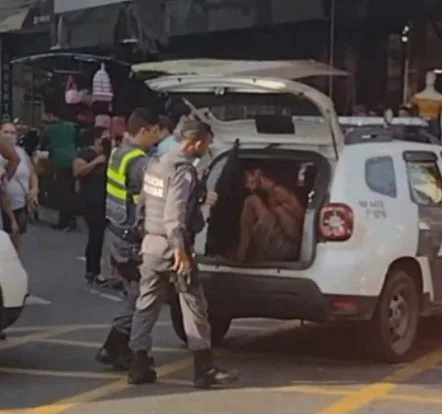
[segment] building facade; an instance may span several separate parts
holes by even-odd
[[[53,17],[53,0],[1,0],[0,5],[0,119],[9,120],[14,117],[22,115],[22,103],[26,96],[26,89],[32,88],[32,80],[27,79],[23,72],[14,71],[11,64],[11,60],[16,57],[45,51],[50,47],[51,31],[51,25]]]
[[[408,85],[411,94],[422,84],[425,71],[431,67],[442,66],[442,57],[437,53],[442,37],[437,22],[442,20],[442,1],[438,0],[184,0],[133,0],[129,1],[107,0],[54,0],[54,9],[57,16],[57,45],[62,48],[85,48],[104,47],[116,51],[119,58],[130,61],[152,59],[202,57],[251,59],[312,59],[328,62],[354,74],[351,85],[338,85],[335,93],[345,90],[344,96],[333,96],[337,102],[347,102],[350,94],[354,103],[364,103],[372,106],[397,104],[403,97],[403,85]],[[401,41],[403,28],[412,25],[407,44]],[[404,70],[406,60],[409,69]]]

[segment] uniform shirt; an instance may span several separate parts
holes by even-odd
[[[174,249],[185,247],[182,235],[186,228],[188,217],[188,203],[191,195],[194,190],[196,183],[193,175],[186,166],[180,166],[176,170],[170,182],[167,193],[164,211],[164,223],[167,236],[165,238],[161,236],[148,234],[143,240],[142,247],[142,253],[165,259],[172,259]],[[175,163],[189,163],[189,158],[184,155],[179,147],[176,146],[162,157],[163,162],[170,162],[171,158]]]
[[[132,256],[133,244],[119,237],[111,231],[108,231],[107,240],[110,253],[114,260],[118,263],[126,263]],[[141,192],[144,177],[144,173],[147,165],[148,157],[146,154],[146,157],[141,157],[136,159],[130,164],[127,172],[129,185],[133,191],[137,193]],[[136,213],[136,209],[128,215],[132,215],[133,223],[136,219],[135,215]],[[130,143],[125,143],[123,145],[135,148],[136,146]]]

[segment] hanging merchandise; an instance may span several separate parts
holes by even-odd
[[[69,75],[65,90],[65,100],[67,104],[71,105],[78,104],[81,102],[82,96],[78,89],[77,85],[73,76]]]
[[[93,84],[92,97],[94,102],[98,102],[111,103],[113,98],[113,90],[110,78],[106,70],[104,63],[102,63],[100,68],[95,74],[93,80]]]

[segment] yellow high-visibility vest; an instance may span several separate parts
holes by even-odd
[[[145,152],[138,148],[128,148],[125,152],[120,148],[112,152],[107,169],[107,184],[106,189],[107,193],[106,210],[106,215],[112,222],[120,224],[124,223],[127,217],[127,209],[128,203],[138,204],[140,193],[133,193],[128,187],[128,179],[127,174],[130,163],[138,158],[147,156]]]

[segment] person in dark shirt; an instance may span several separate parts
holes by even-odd
[[[85,277],[88,283],[105,284],[105,280],[101,274],[101,260],[106,222],[105,212],[106,192],[106,167],[109,154],[110,138],[109,131],[101,127],[93,127],[85,132],[84,139],[87,146],[78,153],[73,164],[73,172],[78,181],[77,204],[79,212],[83,217],[88,229],[88,237],[85,254],[86,258],[86,272]]]
[[[44,130],[43,135],[43,139],[49,148],[50,156],[55,173],[59,211],[58,223],[52,227],[56,230],[71,231],[76,228],[76,224],[75,215],[72,208],[72,201],[74,190],[74,178],[72,168],[72,164],[77,151],[78,137],[77,125],[73,123],[65,121],[54,115],[50,115],[48,119],[49,121]]]

